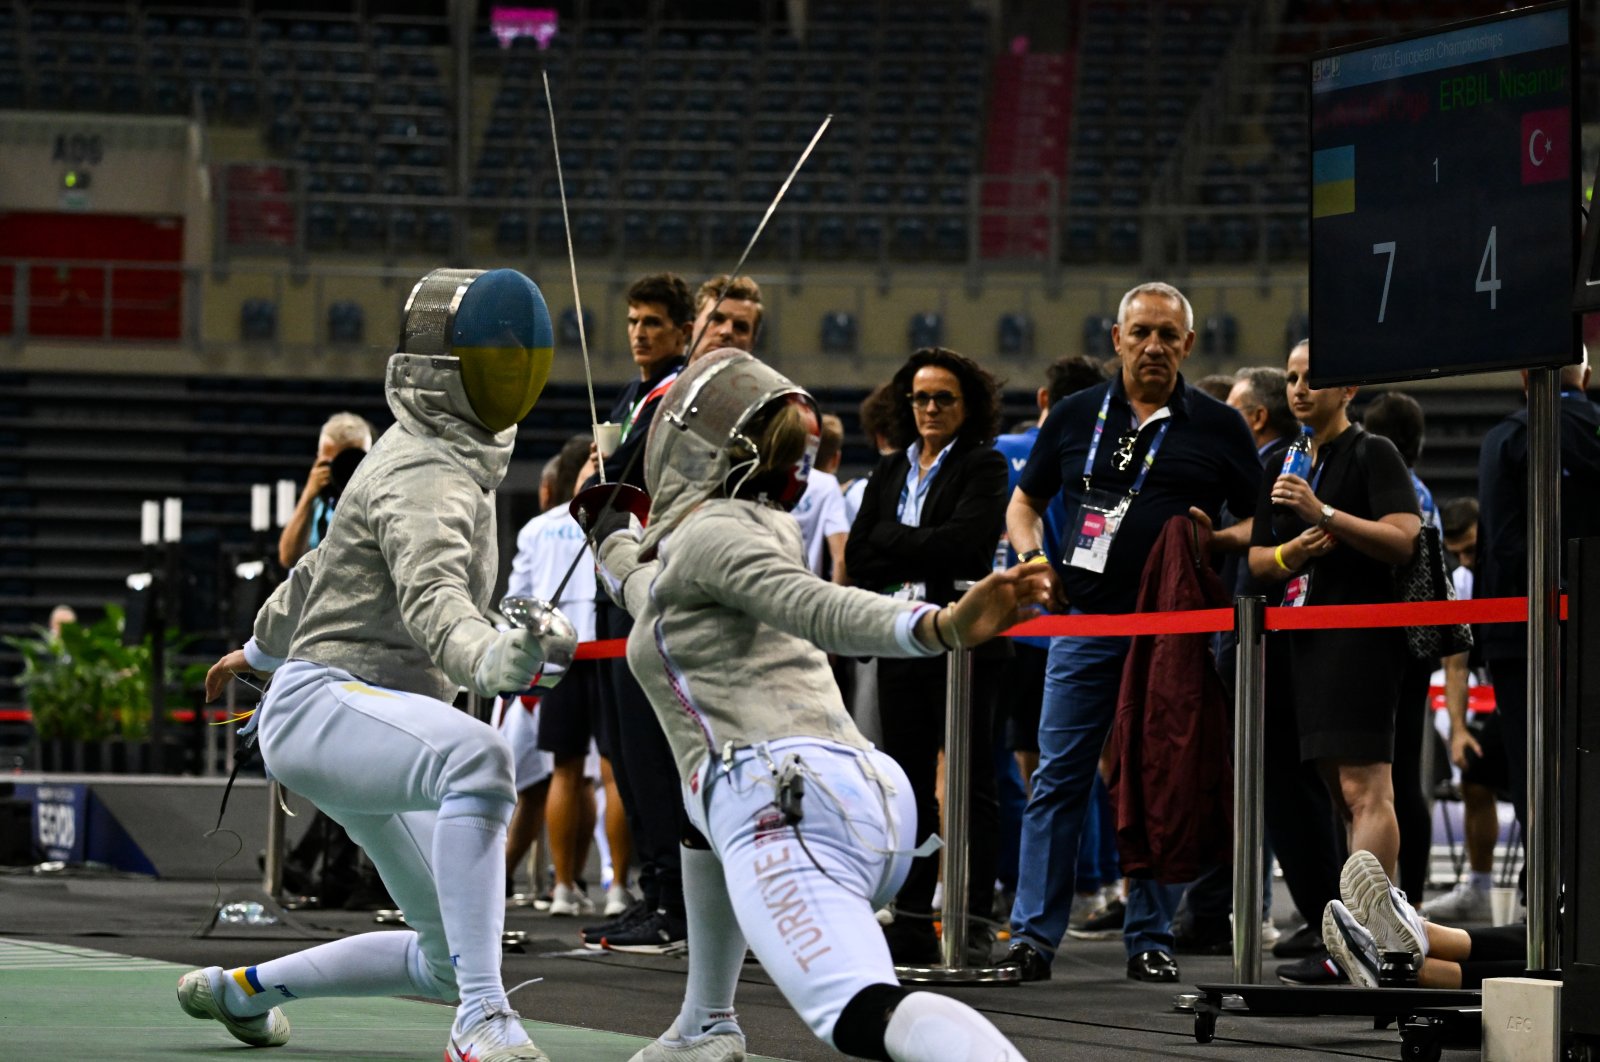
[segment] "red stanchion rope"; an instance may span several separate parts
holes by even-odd
[[[1528,600],[1524,597],[1454,601],[1289,607],[1276,607],[1265,609],[1265,629],[1271,630],[1349,629],[1467,624],[1526,623]],[[1119,636],[1211,633],[1232,630],[1234,613],[1231,607],[1180,612],[1113,614],[1050,615],[1031,620],[1005,631],[1006,637]],[[575,656],[579,661],[620,657],[625,653],[625,638],[580,643]],[[1564,594],[1560,601],[1560,619],[1567,619],[1568,598]]]

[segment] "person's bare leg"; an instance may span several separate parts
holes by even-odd
[[[546,812],[546,831],[553,865],[556,884],[573,887],[584,865],[578,857],[588,855],[582,805],[584,757],[557,757],[550,781]],[[593,824],[592,793],[588,820],[588,830],[592,832]]]
[[[1017,762],[1025,794],[1031,796],[1031,778],[1038,765],[1039,759],[1039,753],[1035,751],[1017,750],[1014,755]]]
[[[1461,785],[1466,853],[1471,870],[1482,873],[1491,873],[1493,869],[1494,848],[1500,830],[1494,792],[1485,786],[1468,783]]]
[[[545,802],[549,783],[545,780],[520,791],[507,835],[506,855],[507,881],[514,880],[516,867],[526,859],[543,826]]]
[[[593,782],[580,773],[576,801],[578,817],[578,833],[574,843],[573,864],[576,873],[581,874],[586,866],[593,845],[597,814],[595,792]]]
[[[1472,942],[1470,934],[1465,930],[1441,925],[1432,921],[1424,923],[1427,934],[1429,958],[1458,963],[1470,958]]]
[[[1338,763],[1337,767],[1340,798],[1349,815],[1349,847],[1352,852],[1360,850],[1371,851],[1377,858],[1392,881],[1396,877],[1400,840],[1394,801],[1391,764],[1379,762],[1367,764]]]
[[[1418,988],[1459,989],[1462,983],[1462,968],[1457,962],[1429,957],[1424,960],[1422,968],[1418,973]]]
[[[614,882],[626,886],[631,858],[631,836],[626,819],[626,814],[609,761],[602,757],[600,761],[602,780],[606,793],[605,826],[608,845],[610,850]]]

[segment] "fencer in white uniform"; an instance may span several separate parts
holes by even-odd
[[[908,868],[916,814],[908,782],[897,764],[862,738],[844,709],[825,654],[926,656],[991,638],[1045,599],[1045,584],[1021,568],[991,575],[950,608],[896,600],[823,582],[805,565],[798,525],[786,510],[799,500],[817,443],[816,405],[805,391],[746,353],[725,348],[696,361],[675,381],[650,429],[644,461],[650,500],[646,525],[596,505],[597,487],[580,495],[573,508],[593,525],[607,588],[636,618],[627,649],[628,664],[650,697],[675,754],[690,822],[702,836],[685,840],[683,863],[688,908],[689,978],[683,1007],[672,1028],[633,1057],[636,1062],[730,1062],[744,1057],[745,1040],[734,1011],[734,992],[747,944],[818,1038],[849,1055],[900,1062],[1015,1062],[1022,1054],[976,1010],[945,996],[901,989],[873,909],[896,893]]]
[[[485,616],[496,570],[495,489],[506,474],[518,423],[533,406],[549,374],[553,335],[546,305],[533,281],[515,271],[436,270],[417,284],[407,305],[401,348],[388,362],[385,394],[396,420],[354,474],[326,540],[298,564],[257,615],[252,640],[217,663],[206,680],[213,697],[231,675],[247,669],[274,675],[254,722],[266,771],[339,821],[368,854],[411,928],[360,934],[252,966],[193,970],[178,982],[179,1005],[192,1017],[216,1019],[244,1043],[268,1047],[286,1042],[290,1028],[278,1004],[316,996],[419,995],[459,1002],[444,1054],[449,1062],[538,1062],[547,1058],[530,1040],[510,1004],[500,975],[506,826],[515,801],[510,750],[494,729],[451,706],[462,685],[486,696],[550,681],[556,664],[571,657],[571,640],[520,629],[499,632]]]

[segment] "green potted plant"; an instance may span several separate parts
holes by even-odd
[[[19,678],[40,745],[40,766],[46,770],[102,771],[138,769],[143,761],[141,743],[148,737],[153,656],[150,636],[133,646],[123,644],[124,610],[116,604],[107,604],[103,617],[92,624],[67,623],[58,634],[39,626],[32,637],[6,637],[4,641],[22,654],[23,668]],[[178,668],[175,657],[181,639],[175,630],[168,632],[166,682],[181,678],[185,687],[192,686],[203,665]]]

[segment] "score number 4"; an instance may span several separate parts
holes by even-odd
[[[1497,295],[1503,281],[1498,277],[1497,260],[1497,227],[1492,225],[1480,262],[1474,287],[1475,292],[1489,294],[1491,311],[1497,309]],[[1385,322],[1388,297],[1397,247],[1396,241],[1387,241],[1372,244],[1373,255],[1388,255],[1386,270],[1377,318],[1378,323]]]

